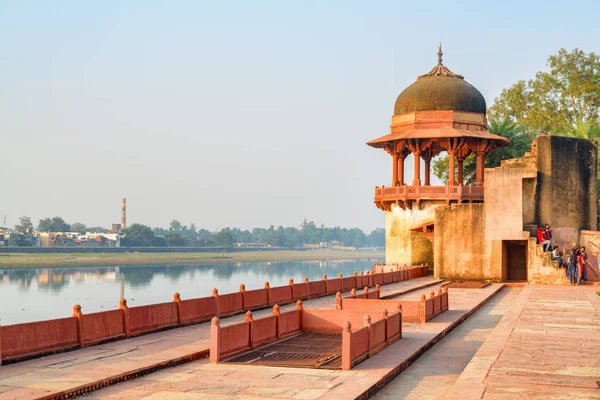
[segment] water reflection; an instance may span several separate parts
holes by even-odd
[[[217,287],[220,293],[238,292],[240,283],[246,284],[247,290],[262,288],[266,280],[273,286],[287,285],[289,277],[301,282],[305,276],[312,280],[321,279],[324,274],[334,278],[340,273],[348,277],[354,272],[370,270],[379,259],[366,260],[357,260],[225,263],[209,263],[178,265],[161,265],[86,267],[23,268],[0,269],[0,323],[4,325],[31,321],[69,316],[73,304],[80,303],[84,313],[88,313],[117,308],[119,297],[124,296],[131,306],[171,301],[174,291],[181,292],[182,299],[209,296],[213,287]]]

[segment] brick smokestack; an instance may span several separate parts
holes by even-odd
[[[126,198],[122,198],[121,220],[121,229],[125,229],[126,227]]]

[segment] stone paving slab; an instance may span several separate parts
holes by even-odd
[[[449,289],[449,310],[426,324],[403,324],[403,338],[349,371],[255,366],[251,365],[211,364],[206,360],[200,360],[164,371],[159,379],[153,374],[134,380],[115,385],[87,394],[85,399],[212,399],[216,400],[235,399],[348,399],[365,398],[377,388],[383,386],[395,373],[405,368],[431,344],[445,335],[449,329],[501,289],[502,285],[496,284],[484,289]],[[436,290],[440,284],[432,287]]]
[[[186,362],[208,356],[209,344],[210,322],[178,328],[63,353],[57,354],[0,367],[0,399],[30,399],[53,398],[63,393],[69,393],[92,386],[109,384],[127,378],[133,377],[178,363]],[[381,286],[381,294],[401,292],[405,291],[409,292],[424,286],[439,285],[442,281],[429,276]],[[335,309],[335,296],[327,296],[318,299],[303,301],[306,308],[326,308]],[[242,314],[221,320],[223,326],[243,321],[246,317]],[[272,314],[272,308],[253,312],[256,319]],[[282,311],[294,309],[296,304],[282,306]]]
[[[405,371],[379,392],[374,398],[381,400],[388,399],[426,400],[443,398],[475,354],[485,341],[520,292],[522,288],[504,288],[503,290],[444,338],[441,342],[429,350]]]
[[[512,306],[495,328],[452,387],[445,398],[466,400],[473,399],[550,398],[555,399],[600,399],[600,315],[599,311],[600,297],[591,286],[562,287],[529,285],[523,289]]]

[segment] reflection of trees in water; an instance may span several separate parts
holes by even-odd
[[[272,279],[285,280],[292,277],[306,276],[313,280],[326,275],[330,278],[335,278],[341,272],[345,277],[350,276],[355,271],[371,270],[374,262],[380,261],[378,258],[369,260],[309,261],[252,262],[232,263],[211,263],[176,265],[151,265],[129,266],[93,267],[67,267],[8,269],[0,270],[0,286],[6,283],[15,284],[23,291],[27,291],[33,282],[37,282],[39,291],[57,293],[63,291],[70,281],[75,281],[78,285],[85,284],[98,280],[116,283],[120,273],[127,285],[136,288],[148,287],[156,276],[164,276],[175,284],[183,278],[193,280],[195,276],[207,277],[210,271],[214,279],[223,280],[229,280],[235,274],[244,274],[256,276],[265,276],[266,280]]]

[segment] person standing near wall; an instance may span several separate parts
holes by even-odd
[[[578,261],[577,256],[578,249],[573,249],[571,250],[570,251],[569,262],[567,270],[567,277],[569,278],[570,284],[574,284],[578,285],[578,278],[579,278],[577,265]]]
[[[581,246],[580,251],[582,260],[581,271],[581,280],[585,282],[589,281],[588,280],[587,267],[588,261],[588,255],[587,255],[585,246]]]

